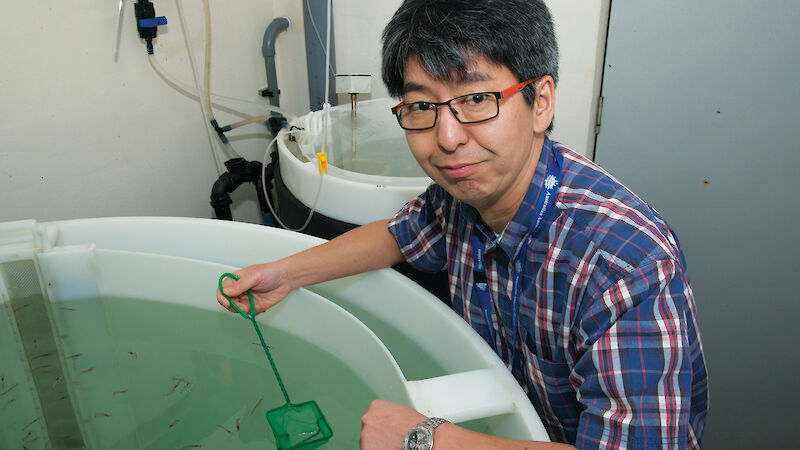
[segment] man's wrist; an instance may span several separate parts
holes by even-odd
[[[432,450],[434,445],[434,438],[433,438],[435,430],[440,424],[448,423],[448,421],[442,418],[432,417],[414,426],[405,436],[403,448],[406,450]]]

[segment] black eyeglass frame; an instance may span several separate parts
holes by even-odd
[[[481,123],[496,118],[499,114],[499,99],[507,98],[523,89],[528,85],[540,79],[538,78],[533,78],[517,84],[501,91],[485,92],[476,92],[458,96],[443,102],[437,102],[425,101],[408,103],[402,102],[392,107],[391,111],[397,120],[400,127],[406,130],[415,131],[427,130],[435,127],[438,120],[438,112],[440,106],[447,105],[458,122],[462,124],[468,124]],[[451,104],[452,101],[475,95],[493,95],[495,98],[496,112],[490,117],[475,121],[464,121],[459,118],[459,113]],[[415,104],[428,104],[434,106],[434,120],[432,126],[421,128],[408,128],[403,126],[401,122],[401,118],[398,112],[404,106],[412,105]]]

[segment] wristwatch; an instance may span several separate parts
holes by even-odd
[[[434,444],[433,439],[433,433],[436,426],[449,421],[441,418],[432,417],[413,427],[407,434],[404,441],[404,450],[431,450]]]

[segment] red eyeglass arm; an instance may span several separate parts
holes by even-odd
[[[510,87],[500,92],[501,98],[505,98],[515,93],[520,91],[529,84],[533,82],[538,80],[538,78],[533,78]]]
[[[520,91],[529,84],[533,82],[538,80],[538,78],[532,78],[532,79],[525,81],[510,87],[500,92],[501,98],[505,98],[512,94]],[[399,107],[405,105],[405,102],[401,102],[391,108],[392,111]]]

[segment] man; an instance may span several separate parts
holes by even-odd
[[[648,205],[589,160],[546,137],[553,120],[558,53],[549,12],[541,0],[405,0],[383,34],[383,78],[391,94],[403,100],[392,110],[405,130],[411,153],[435,183],[392,218],[363,226],[322,245],[277,262],[244,268],[225,291],[244,304],[246,288],[253,289],[259,311],[270,307],[298,287],[406,261],[426,271],[448,270],[453,308],[493,347],[531,398],[554,444],[511,441],[469,431],[450,423],[426,422],[423,431],[434,434],[436,450],[474,448],[555,448],[567,444],[581,448],[699,448],[707,409],[706,372],[693,298],[681,249],[669,226]],[[410,429],[428,419],[410,408],[386,401],[374,401],[362,419],[361,448],[413,448],[403,440],[417,437]],[[218,294],[219,303],[228,308],[228,302]]]

